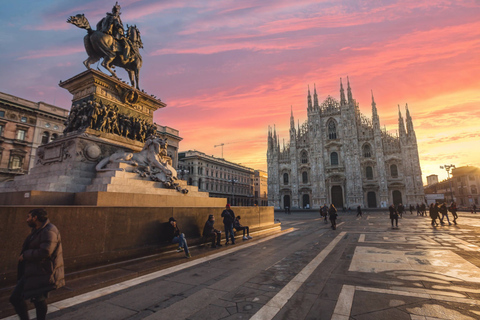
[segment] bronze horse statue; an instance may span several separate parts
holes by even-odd
[[[139,52],[139,48],[143,48],[143,44],[140,36],[140,32],[136,26],[127,27],[127,33],[123,42],[118,40],[111,35],[103,32],[99,30],[99,26],[102,21],[97,24],[97,30],[92,29],[88,21],[82,13],[75,16],[70,16],[66,21],[80,28],[86,29],[88,33],[84,38],[84,44],[88,57],[83,63],[89,69],[91,69],[90,65],[98,61],[103,58],[102,66],[110,72],[113,77],[118,78],[113,69],[116,66],[124,68],[128,73],[132,87],[139,89],[139,72],[142,65],[142,58]],[[126,49],[125,46],[129,46],[128,57],[123,54]]]

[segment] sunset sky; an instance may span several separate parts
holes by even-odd
[[[393,134],[398,128],[398,103],[404,116],[407,102],[412,116],[417,136],[423,177],[437,173],[440,179],[446,178],[446,172],[438,167],[445,164],[480,166],[480,1],[388,1],[280,0],[194,1],[120,0],[123,24],[136,24],[140,30],[144,46],[140,85],[143,90],[160,98],[169,106],[155,113],[153,121],[179,130],[182,139],[180,150],[195,149],[217,157],[221,157],[221,149],[213,146],[224,142],[224,159],[266,171],[267,129],[275,124],[281,140],[288,137],[290,110],[292,105],[296,123],[306,121],[307,85],[316,85],[321,103],[329,94],[339,100],[339,78],[349,77],[354,98],[359,102],[362,113],[371,118],[371,89],[374,94],[381,122]],[[69,16],[83,12],[93,27],[116,2],[96,1],[51,0],[33,1],[16,0],[0,3],[0,91],[34,101],[42,101],[70,109],[71,94],[58,86],[59,80],[65,80],[85,70],[82,61],[87,58],[83,43],[86,31],[65,22]],[[124,80],[129,79],[123,69],[116,72]]]

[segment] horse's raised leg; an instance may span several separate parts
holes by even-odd
[[[105,57],[102,63],[102,66],[109,71],[114,78],[119,79],[116,74],[114,70],[111,69],[111,62],[113,62],[114,58],[109,58]]]

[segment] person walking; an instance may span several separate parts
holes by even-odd
[[[320,208],[320,214],[324,219],[324,223],[326,224],[328,223],[327,218],[328,220],[328,207],[325,203],[324,206]]]
[[[398,213],[393,203],[389,208],[390,217],[392,228],[393,229],[396,227],[397,229],[398,227]],[[395,227],[394,226],[394,220],[395,222]]]
[[[331,222],[331,228],[334,230],[336,230],[336,220],[338,216],[337,214],[337,210],[333,204],[331,204],[328,210],[329,218]]]
[[[411,203],[409,206],[409,210],[412,215],[413,213],[414,207]]]
[[[453,218],[453,222],[456,226],[457,223],[456,222],[457,218],[458,220],[457,209],[458,211],[457,207],[456,202],[452,202],[451,206],[450,204],[449,210],[452,214]]]
[[[417,215],[418,217],[421,213],[420,208],[420,206],[417,202],[416,207]]]
[[[426,217],[426,205],[427,204],[423,203],[421,205],[421,211],[423,217],[425,215]]]
[[[32,230],[30,234],[23,244],[18,261],[18,266],[17,283],[10,297],[10,302],[21,320],[28,320],[29,318],[27,305],[25,300],[30,299],[34,304],[36,311],[36,318],[39,320],[45,320],[48,309],[46,301],[49,292],[65,285],[63,253],[60,233],[56,226],[49,221],[47,212],[43,209],[32,209],[27,216],[27,224]]]
[[[169,217],[168,230],[168,234],[169,238],[172,243],[178,243],[179,245],[177,252],[183,252],[184,250],[186,258],[191,258],[191,256],[189,252],[188,246],[184,233],[181,233],[178,227],[177,222],[172,216],[170,219]]]
[[[234,222],[234,227],[236,231],[243,231],[243,240],[248,240],[253,238],[249,235],[249,228],[248,226],[244,226],[240,224],[241,217],[239,216],[237,216]],[[245,230],[247,234],[246,236],[245,234]]]
[[[472,213],[476,214],[476,210],[477,208],[476,204],[473,204],[472,209]]]
[[[235,218],[234,212],[230,209],[230,205],[228,204],[227,203],[226,208],[223,212],[222,211],[221,217],[223,217],[223,221],[224,225],[226,242],[225,243],[227,246],[229,243],[229,236],[230,236],[232,244],[235,244],[235,237],[233,229],[233,225]]]
[[[439,218],[438,212],[438,208],[432,203],[429,208],[429,213],[431,220],[431,225],[434,226],[438,226],[438,223],[436,221],[437,218]]]
[[[208,219],[204,225],[203,234],[202,234],[206,241],[206,243],[209,239],[213,239],[212,240],[211,248],[216,248],[217,246],[221,247],[222,246],[220,242],[221,240],[221,231],[218,230],[214,228],[215,219],[214,215],[209,215]]]
[[[398,204],[397,208],[397,212],[401,219],[402,218],[403,218],[404,207],[401,203],[399,204]]]
[[[357,208],[357,218],[358,216],[362,217],[362,212],[360,204]]]
[[[450,220],[449,222],[448,211],[446,204],[447,203],[444,203],[440,206],[439,211],[442,215],[441,220],[441,224],[444,225],[444,218],[446,217],[447,220],[449,225],[451,225]]]

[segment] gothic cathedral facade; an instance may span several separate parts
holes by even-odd
[[[290,121],[290,143],[281,145],[275,129],[269,128],[267,157],[268,169],[268,195],[269,205],[278,209],[293,208],[315,208],[332,203],[338,208],[355,208],[359,205],[363,208],[385,208],[392,204],[414,205],[425,202],[417,142],[412,120],[407,105],[405,123],[399,107],[399,127],[397,137],[380,128],[380,121],[372,92],[372,118],[370,119],[360,113],[359,107],[352,95],[350,84],[347,77],[347,98],[340,78],[340,102],[329,96],[320,105],[315,87],[312,101],[309,88],[307,97],[308,103],[307,111],[308,119],[303,125],[296,128],[292,110]]]

